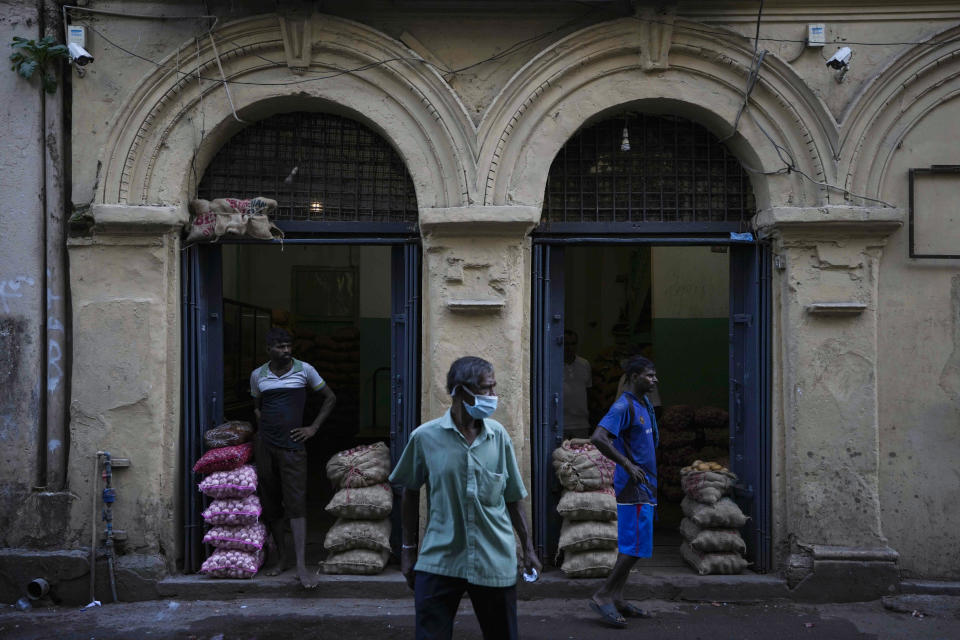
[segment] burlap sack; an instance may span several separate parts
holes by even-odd
[[[334,554],[353,549],[370,549],[376,551],[390,551],[390,543],[391,523],[389,519],[375,520],[350,520],[343,518],[339,518],[327,533],[323,547]]]
[[[204,440],[207,448],[211,449],[230,446],[234,446],[246,443],[252,439],[256,431],[250,422],[232,420],[210,429],[204,432]]]
[[[727,427],[729,420],[729,413],[724,409],[716,407],[699,407],[695,410],[694,421],[697,427],[709,429]]]
[[[680,549],[682,558],[701,575],[716,574],[740,574],[750,563],[736,553],[702,553],[692,548],[687,542],[683,542]]]
[[[571,439],[563,442],[553,453],[553,465],[559,480],[565,489],[582,492],[596,490],[612,486],[615,463],[604,456],[588,440],[580,439]]]
[[[702,529],[687,518],[683,518],[679,529],[682,535],[692,548],[702,553],[725,552],[733,552],[743,555],[746,551],[746,546],[744,541],[737,530],[731,529]]]
[[[325,574],[341,574],[368,575],[377,574],[383,571],[389,557],[389,552],[383,551],[375,551],[368,549],[355,549],[332,555],[322,563]]]
[[[604,578],[608,576],[616,561],[618,553],[614,548],[610,550],[596,550],[570,553],[566,551],[561,568],[565,575],[570,578]]]
[[[738,506],[729,498],[722,498],[713,505],[709,505],[698,502],[686,496],[680,505],[685,516],[701,529],[714,528],[738,529],[745,525],[748,519],[742,512]]]
[[[389,476],[390,468],[390,456],[389,449],[384,442],[379,442],[369,445],[365,445],[337,453],[327,462],[326,469],[328,477],[337,488],[353,488],[370,486],[385,482]]]
[[[686,495],[699,502],[706,504],[714,504],[724,496],[730,493],[737,477],[730,472],[694,471],[681,472],[681,485]]]
[[[615,495],[612,487],[598,490],[584,492],[564,491],[557,507],[557,511],[564,519],[572,521],[583,521],[587,520],[602,521],[617,520],[617,508]]]
[[[566,553],[578,551],[613,549],[617,549],[617,526],[615,522],[587,521],[572,521],[566,520],[562,523],[558,548]]]
[[[271,222],[269,216],[274,214],[279,203],[272,199],[261,197],[243,200],[228,197],[211,200],[196,199],[189,202],[188,207],[192,219],[183,245],[188,246],[196,242],[214,242],[225,235],[246,236],[261,239],[283,239],[284,233]]]
[[[393,505],[393,494],[389,483],[381,483],[369,487],[351,488],[344,488],[337,492],[325,508],[327,512],[340,518],[364,520],[374,520],[386,518],[390,515]]]

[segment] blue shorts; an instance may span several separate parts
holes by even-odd
[[[652,556],[653,540],[654,505],[648,504],[617,504],[618,523],[618,549],[621,554],[641,558],[648,558]]]

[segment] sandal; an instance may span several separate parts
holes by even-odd
[[[591,599],[590,605],[594,612],[601,616],[602,620],[607,624],[619,628],[623,628],[627,627],[627,623],[625,619],[612,604],[601,605]]]
[[[648,619],[653,617],[651,613],[628,602],[623,602],[616,605],[617,610],[625,617],[631,617]]]

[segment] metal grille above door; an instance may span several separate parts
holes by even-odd
[[[553,223],[723,222],[747,224],[755,212],[755,202],[749,178],[739,162],[714,135],[697,123],[678,117],[629,113],[582,128],[568,141],[555,158],[549,173],[543,207],[542,229]]]
[[[269,117],[242,130],[221,148],[206,170],[198,189],[198,197],[206,199],[225,197],[249,198],[260,196],[276,199],[279,204],[277,220],[332,222],[394,222],[417,223],[417,205],[413,183],[401,157],[381,136],[358,122],[332,114],[309,112],[292,112]]]

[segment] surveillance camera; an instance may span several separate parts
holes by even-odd
[[[94,61],[93,56],[84,48],[79,44],[71,42],[68,46],[69,55],[72,62],[79,66],[84,66]]]
[[[836,70],[840,70],[848,67],[852,56],[852,49],[849,47],[843,47],[839,49],[827,60],[826,65]]]

